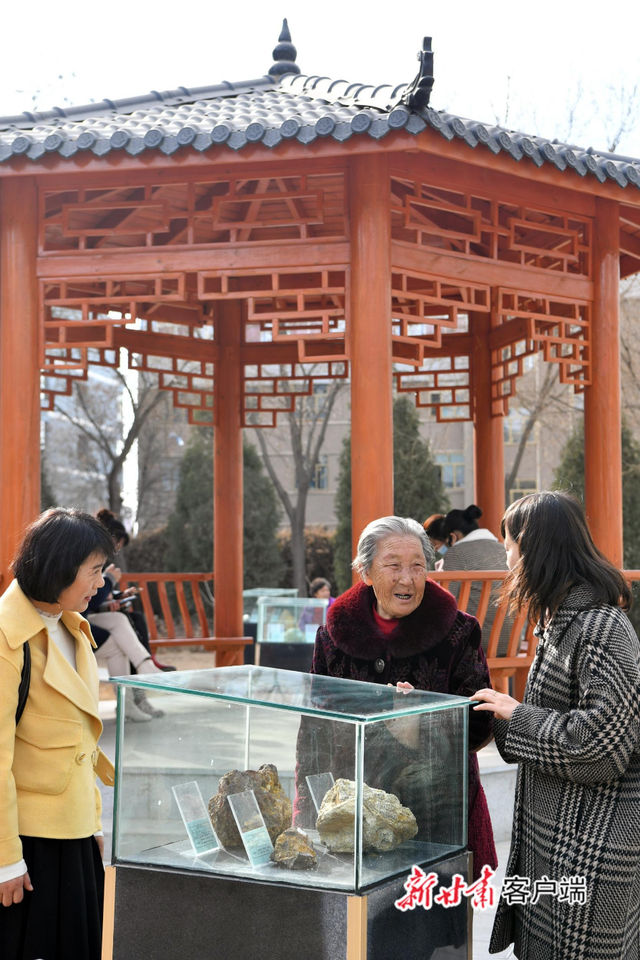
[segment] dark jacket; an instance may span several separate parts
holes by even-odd
[[[469,696],[482,687],[490,686],[489,672],[481,645],[481,631],[476,619],[459,611],[452,595],[433,581],[427,580],[423,599],[417,610],[400,620],[394,634],[385,638],[377,626],[373,615],[374,591],[363,583],[357,584],[336,600],[329,610],[326,625],[318,629],[311,673],[383,684],[405,681],[422,690]],[[477,756],[472,752],[469,756],[469,847],[474,853],[474,872],[477,877],[484,863],[497,867],[497,859],[486,799],[480,783]],[[469,710],[469,748],[474,751],[492,735],[492,718],[489,712],[475,713]],[[399,769],[412,763],[409,751],[395,741],[389,746],[380,745],[379,756],[393,754]],[[309,800],[304,775],[299,770],[297,810],[302,814]],[[309,744],[303,741],[315,735],[313,723],[302,724],[299,757],[309,754]],[[319,773],[329,769],[328,760],[321,757],[316,759]],[[371,781],[376,775],[368,774],[370,787],[382,785]]]
[[[536,630],[540,638],[521,705],[516,708],[510,721],[494,721],[496,744],[506,762],[519,762],[511,848],[506,876],[518,875],[530,883],[543,877],[561,883],[578,876],[586,883],[588,898],[585,906],[549,894],[523,906],[500,899],[489,952],[500,952],[515,940],[515,955],[522,960],[612,960],[637,960],[640,954],[640,645],[627,616],[617,607],[596,604],[592,590],[583,584],[570,592],[545,630]]]

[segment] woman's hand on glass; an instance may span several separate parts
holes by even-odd
[[[408,682],[398,681],[395,687],[396,691],[402,693],[406,694],[410,692],[416,688],[412,684]],[[393,684],[389,683],[388,686],[393,686]]]
[[[33,887],[30,880],[28,872],[23,875],[0,884],[0,897],[2,905],[6,907],[22,902],[24,893],[24,890],[32,891]]]
[[[510,721],[515,708],[520,705],[519,701],[507,695],[500,693],[489,688],[483,688],[472,695],[471,700],[483,701],[472,709],[475,711],[493,711],[496,718]]]

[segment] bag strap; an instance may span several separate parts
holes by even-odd
[[[23,645],[24,657],[18,694],[18,704],[16,714],[16,727],[21,718],[25,708],[29,692],[31,672],[31,656],[29,644],[27,640]]]

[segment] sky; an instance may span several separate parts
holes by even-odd
[[[64,0],[46,4],[38,2],[14,4],[3,13],[4,42],[0,66],[0,114],[138,95],[153,89],[160,90],[255,78],[268,71],[283,16],[287,16],[302,72],[376,84],[410,82],[417,70],[416,55],[425,34],[433,37],[435,84],[430,104],[470,118],[601,149],[609,148],[621,125],[625,127],[617,152],[640,157],[640,5],[540,0],[531,4],[490,0],[430,4],[416,0],[389,2],[284,0],[280,5],[246,0],[222,4],[213,0],[189,0],[188,4],[131,0],[111,0],[107,4]]]

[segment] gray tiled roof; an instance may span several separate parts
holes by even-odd
[[[428,107],[420,110],[410,110],[401,102],[405,86],[374,86],[289,73],[279,79],[269,75],[255,80],[194,89],[185,88],[115,101],[106,100],[85,106],[0,118],[0,163],[15,155],[24,155],[34,162],[54,151],[67,159],[79,151],[90,151],[99,156],[121,150],[133,156],[155,149],[169,156],[179,150],[241,149],[248,144],[259,142],[270,148],[289,138],[306,145],[320,137],[330,137],[340,142],[363,135],[378,139],[399,128],[416,135],[430,126],[448,140],[461,139],[471,148],[488,149],[494,154],[505,153],[516,161],[528,158],[538,167],[549,164],[582,176],[594,176],[601,182],[611,179],[623,188],[631,185],[640,188],[640,160],[578,147],[474,121]]]

